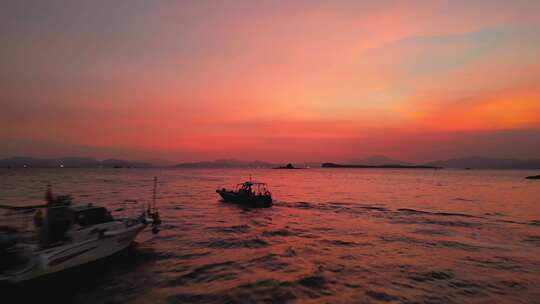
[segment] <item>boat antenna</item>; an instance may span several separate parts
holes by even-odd
[[[50,183],[51,182],[47,182],[45,198],[47,202],[47,204],[51,204],[53,202],[54,198],[54,196],[52,192],[52,187]]]
[[[156,208],[156,202],[157,186],[157,176],[154,177],[153,194],[152,203],[152,207],[154,210],[155,212]]]

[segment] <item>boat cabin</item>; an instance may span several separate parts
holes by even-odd
[[[270,191],[268,189],[266,183],[247,181],[248,182],[241,183],[236,185],[236,192],[249,194],[261,196],[264,195],[270,195]]]
[[[89,205],[85,205],[87,206],[82,206],[72,207],[73,214],[73,218],[75,223],[81,226],[89,226],[109,222],[114,220],[111,214],[106,208],[97,206]]]

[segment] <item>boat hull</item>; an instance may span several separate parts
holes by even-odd
[[[272,206],[272,198],[269,196],[260,196],[256,197],[252,196],[242,195],[236,192],[224,190],[215,190],[222,198],[224,202],[235,203],[243,206],[255,208],[267,208]]]
[[[17,283],[37,278],[46,275],[62,271],[105,258],[123,250],[131,244],[139,233],[144,229],[146,225],[142,223],[138,223],[121,230],[111,231],[106,231],[91,238],[84,241],[55,247],[38,252],[30,259],[28,267],[22,271],[5,276],[4,279],[11,283]]]

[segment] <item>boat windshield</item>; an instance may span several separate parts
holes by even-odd
[[[99,224],[108,222],[113,221],[113,218],[106,208],[102,207],[93,207],[91,208],[87,208],[80,210],[75,210],[75,222],[81,226],[87,226]]]

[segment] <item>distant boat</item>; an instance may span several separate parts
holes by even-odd
[[[237,185],[235,190],[228,190],[224,188],[218,189],[216,191],[222,198],[224,202],[233,203],[248,207],[263,208],[271,207],[273,202],[271,192],[267,189],[267,185],[265,183],[249,181],[238,184]]]
[[[526,179],[540,179],[540,175],[536,175],[534,176],[527,176]]]

